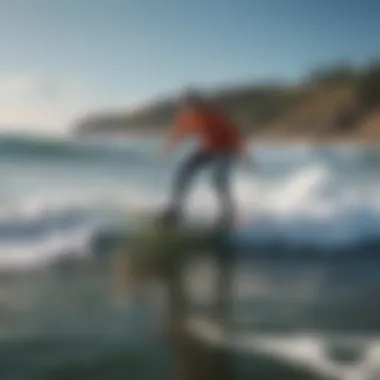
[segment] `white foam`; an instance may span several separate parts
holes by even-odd
[[[187,324],[190,331],[199,338],[215,345],[227,345],[237,350],[242,350],[275,358],[287,364],[303,368],[325,377],[331,377],[341,380],[372,380],[374,374],[380,375],[380,338],[355,337],[329,337],[318,334],[301,334],[282,336],[259,335],[255,333],[244,333],[232,336],[218,325],[209,320],[197,318],[190,318]],[[328,351],[329,347],[338,343],[342,346],[359,352],[359,356],[355,362],[342,363],[329,356]]]
[[[239,216],[245,223],[237,237],[248,243],[261,243],[281,241],[292,246],[305,245],[319,247],[351,247],[371,239],[377,239],[380,234],[380,180],[375,175],[367,176],[365,181],[343,176],[336,167],[323,160],[321,155],[311,148],[302,147],[297,149],[279,148],[259,148],[257,152],[257,170],[247,171],[239,170],[233,177],[233,191]],[[123,215],[137,208],[158,210],[166,205],[169,199],[171,179],[174,167],[172,162],[165,168],[152,163],[152,168],[146,167],[133,171],[133,166],[125,169],[126,175],[119,171],[113,173],[91,165],[88,172],[81,167],[76,173],[76,167],[64,167],[63,172],[50,169],[37,170],[32,176],[27,176],[27,167],[14,167],[1,196],[0,223],[31,223],[53,215],[78,210],[82,210],[90,215],[95,215],[97,211],[104,214],[109,213],[111,218],[118,214]],[[204,175],[196,179],[186,205],[187,216],[213,220],[217,215],[219,205],[208,177]],[[361,158],[356,149],[346,149],[341,152],[341,161],[355,163]],[[14,245],[2,249],[0,244],[0,251],[23,250],[17,240]],[[137,144],[130,143],[134,150],[138,150]],[[146,154],[147,149],[143,148],[141,154]],[[30,253],[26,248],[25,257]]]
[[[50,266],[58,259],[74,255],[73,258],[78,258],[85,257],[90,254],[89,250],[92,232],[87,229],[83,229],[67,234],[60,232],[56,234],[52,234],[45,238],[33,243],[2,243],[0,246],[0,267],[2,271],[17,271],[29,269],[38,269]]]
[[[310,245],[326,247],[340,247],[349,246],[379,236],[380,230],[380,203],[376,193],[378,188],[360,188],[360,183],[356,184],[358,188],[351,187],[341,188],[329,195],[325,195],[329,188],[336,185],[334,174],[326,165],[314,163],[307,167],[303,167],[287,176],[269,181],[262,177],[253,173],[249,176],[239,172],[236,176],[233,189],[238,209],[239,219],[244,220],[245,230],[240,233],[246,239],[256,242],[268,242],[281,240],[286,243],[298,245]],[[210,184],[205,180],[197,180],[188,198],[185,211],[189,217],[200,217],[212,220],[217,216],[218,208],[218,201]],[[126,191],[124,198],[125,208],[137,206],[159,209],[167,202],[167,197],[163,191],[157,191],[142,189],[142,192]]]

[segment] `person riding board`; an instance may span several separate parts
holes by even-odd
[[[160,219],[165,223],[176,223],[181,215],[184,199],[193,179],[195,174],[208,165],[212,165],[214,169],[213,183],[221,205],[222,212],[220,222],[225,223],[231,223],[234,219],[234,210],[230,187],[229,179],[235,159],[240,156],[245,162],[249,163],[249,153],[243,138],[235,124],[228,117],[212,103],[196,92],[187,92],[184,97],[183,106],[171,128],[165,144],[164,156],[168,155],[175,145],[187,138],[195,136],[201,139],[201,145],[191,154],[185,160],[179,168],[176,174],[172,188],[172,194],[170,203]]]

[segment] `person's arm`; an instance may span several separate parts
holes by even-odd
[[[191,134],[194,124],[194,116],[187,112],[185,113],[181,113],[177,118],[177,119],[172,126],[165,141],[164,150],[165,155],[169,154],[178,143],[186,137]]]

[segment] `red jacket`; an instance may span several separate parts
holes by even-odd
[[[176,142],[191,135],[194,135],[200,138],[203,143],[205,150],[211,153],[216,153],[232,151],[239,151],[242,147],[242,137],[234,124],[224,115],[220,112],[210,107],[197,110],[191,109],[183,111],[180,113],[175,122],[171,131],[171,141]]]

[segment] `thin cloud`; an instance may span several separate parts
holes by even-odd
[[[0,129],[16,130],[18,126],[22,125],[23,127],[35,129],[36,127],[42,130],[63,130],[77,118],[83,114],[99,107],[99,102],[95,98],[90,90],[76,81],[71,79],[62,79],[60,80],[31,75],[9,75],[7,76],[0,76]]]

